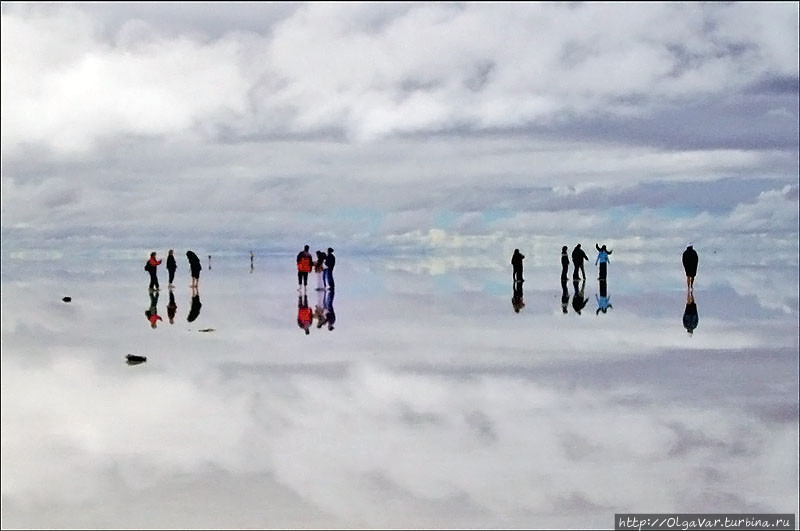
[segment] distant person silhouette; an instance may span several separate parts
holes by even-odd
[[[682,261],[687,279],[687,289],[693,290],[693,285],[697,270],[698,264],[698,253],[694,250],[693,245],[688,245],[682,256]]]
[[[168,319],[170,324],[174,324],[174,320],[177,308],[173,291],[170,288],[169,293],[169,302],[167,306],[167,311]]]
[[[566,315],[568,312],[568,307],[570,299],[570,296],[567,285],[567,278],[562,276],[561,283],[562,291],[561,302],[562,312]]]
[[[200,272],[202,268],[200,261],[197,255],[193,251],[189,250],[186,253],[186,254],[190,267],[191,282],[190,287],[197,288],[198,286]]]
[[[174,287],[173,283],[176,269],[177,269],[176,261],[174,255],[174,250],[170,249],[168,252],[166,267],[169,273],[168,288]]]
[[[202,304],[200,300],[198,288],[193,286],[192,291],[191,305],[189,313],[187,316],[187,322],[192,322],[196,320],[199,315]]]
[[[586,305],[590,299],[584,297],[585,279],[581,282],[579,288],[579,283],[578,279],[573,279],[574,294],[572,300],[572,306],[574,311],[579,315],[581,315],[581,312]]]
[[[561,279],[564,280],[568,279],[568,269],[570,261],[568,255],[568,247],[563,245],[561,255],[561,264],[562,266]]]
[[[602,311],[604,314],[607,313],[608,309],[613,309],[613,307],[610,303],[610,298],[607,294],[607,282],[601,280],[599,283],[600,296],[595,295],[597,301],[598,307],[596,315]]]
[[[148,288],[149,290],[158,291],[159,289],[159,284],[157,276],[157,266],[163,262],[156,258],[156,252],[151,252],[150,256],[146,264],[147,270],[150,276],[150,283]]]
[[[573,250],[571,256],[574,268],[573,275],[573,279],[581,279],[581,273],[584,281],[586,277],[583,261],[585,260],[588,261],[588,257],[585,253],[583,249],[581,248],[581,244],[577,244]]]
[[[693,335],[693,331],[697,328],[699,320],[698,312],[693,293],[693,290],[687,290],[687,300],[683,317],[683,325],[689,335]]]
[[[596,259],[595,265],[599,265],[599,280],[605,281],[607,278],[607,265],[609,262],[609,255],[614,251],[610,250],[607,250],[606,245],[600,246],[596,243],[596,248],[598,252],[598,255]]]
[[[313,259],[309,251],[309,245],[305,245],[303,250],[298,254],[296,259],[298,274],[298,292],[301,288],[305,289],[307,286],[308,274],[312,269]]]
[[[254,254],[252,250],[250,252],[250,272],[252,273],[254,269]]]
[[[522,281],[515,281],[513,283],[512,306],[515,312],[516,313],[520,313],[520,310],[525,307],[523,290],[522,287]]]
[[[211,267],[211,255],[208,255],[208,268],[210,271]]]
[[[332,290],[335,288],[335,284],[334,279],[333,272],[336,262],[336,258],[333,253],[334,253],[334,249],[330,247],[327,249],[327,253],[325,261],[326,268],[323,272],[327,274],[327,289]]]
[[[334,330],[334,325],[336,321],[336,317],[335,312],[333,307],[334,295],[335,294],[334,290],[328,290],[325,295],[324,303],[325,317],[329,332],[330,331]]]
[[[159,295],[158,290],[151,290],[149,295],[150,297],[150,304],[149,309],[145,311],[145,315],[148,320],[150,324],[151,328],[156,329],[158,321],[163,321],[162,317],[158,316],[157,306]]]
[[[520,249],[515,249],[511,259],[512,271],[512,280],[515,282],[524,282],[523,273],[523,261],[525,257],[519,250]]]
[[[313,317],[312,311],[308,306],[307,297],[305,294],[298,296],[298,306],[297,323],[300,328],[304,330],[306,335],[309,335]]]

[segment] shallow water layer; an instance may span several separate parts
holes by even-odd
[[[140,261],[4,261],[2,271],[2,521],[4,527],[152,528],[157,527],[441,527],[608,528],[615,512],[798,512],[798,268],[701,268],[694,292],[696,327],[690,335],[684,325],[687,294],[680,264],[612,264],[604,287],[590,265],[586,282],[561,284],[558,268],[527,267],[521,293],[512,286],[510,266],[476,267],[428,258],[338,258],[335,293],[317,291],[313,273],[305,297],[313,319],[307,332],[297,324],[300,305],[292,257],[259,257],[251,270],[249,257],[226,257],[204,264],[196,297],[189,288],[188,267],[180,265],[174,290],[167,290],[166,270],[159,273],[162,291],[151,297]],[[126,364],[127,353],[147,357],[145,363]],[[147,316],[154,308],[159,317],[154,328]]]

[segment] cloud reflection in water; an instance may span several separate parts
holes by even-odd
[[[797,500],[797,298],[783,288],[762,297],[748,288],[749,271],[696,283],[701,324],[690,338],[681,324],[686,300],[679,277],[674,289],[638,281],[636,269],[615,268],[609,281],[614,311],[563,314],[558,270],[526,269],[525,309],[517,315],[509,305],[510,271],[397,271],[379,260],[370,266],[374,290],[356,291],[359,276],[342,267],[337,285],[335,333],[312,326],[307,336],[296,329],[297,297],[289,268],[275,260],[251,273],[218,260],[203,280],[203,310],[192,323],[161,324],[154,332],[140,317],[147,302],[146,282],[130,286],[123,268],[82,281],[69,307],[60,302],[61,290],[75,281],[55,274],[29,279],[11,267],[3,276],[2,355],[2,491],[5,525],[331,527],[504,527],[607,527],[614,512],[657,510],[689,512],[792,512]],[[781,271],[760,271],[766,287],[786,286]],[[176,306],[188,312],[192,295],[188,289],[175,289]],[[126,351],[148,355],[148,362],[134,367],[123,363]],[[594,300],[599,285],[588,280],[584,295]],[[485,288],[460,291],[461,283]],[[215,334],[195,333],[210,326]],[[312,310],[318,297],[308,294]]]

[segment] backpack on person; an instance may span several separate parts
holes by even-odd
[[[152,269],[153,266],[151,264],[149,260],[148,260],[144,266],[144,271],[145,271],[149,273]]]

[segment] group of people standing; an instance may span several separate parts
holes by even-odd
[[[305,245],[303,250],[299,252],[296,259],[297,263],[298,279],[298,291],[307,289],[308,276],[313,270],[316,274],[317,278],[317,291],[334,290],[335,286],[333,272],[336,261],[333,248],[329,247],[326,254],[320,250],[316,250],[316,259],[310,254],[310,245]]]
[[[576,245],[571,254],[573,266],[573,279],[586,279],[586,275],[584,267],[584,262],[589,260],[580,243]],[[607,279],[607,266],[610,261],[609,258],[613,251],[608,249],[605,244],[601,246],[596,243],[596,247],[598,254],[594,265],[600,265],[599,272],[599,280],[604,281]],[[523,273],[523,261],[525,257],[518,249],[515,249],[511,259],[513,282],[524,282]],[[561,254],[561,263],[562,267],[561,278],[567,280],[570,261],[570,257],[567,246],[563,246]]]
[[[562,310],[564,314],[568,313],[568,308],[570,297],[567,287],[569,263],[572,257],[573,271],[573,282],[575,293],[572,299],[572,308],[579,316],[589,299],[584,296],[583,284],[586,279],[584,264],[589,258],[578,243],[569,255],[567,246],[562,246],[561,259]],[[699,261],[697,252],[690,243],[682,254],[682,263],[686,275],[687,289],[687,300],[683,318],[683,323],[686,330],[691,336],[698,323],[698,317],[697,306],[694,298],[693,287]],[[612,250],[607,249],[606,245],[599,246],[596,242],[595,246],[598,254],[594,265],[599,265],[599,294],[595,295],[598,307],[595,314],[604,313],[613,308],[607,289],[607,267]],[[514,288],[512,298],[512,306],[517,314],[525,305],[523,298],[522,283],[524,281],[522,260],[526,257],[520,253],[519,249],[515,249],[511,259]],[[581,278],[584,282],[579,286]]]
[[[146,263],[144,269],[150,274],[150,283],[148,289],[151,291],[159,291],[160,288],[157,273],[157,268],[163,261],[157,258],[157,253],[153,251]],[[190,287],[197,289],[198,285],[200,272],[202,269],[199,258],[193,251],[190,250],[185,253],[190,266],[191,282]],[[174,250],[170,249],[168,253],[166,267],[169,274],[168,288],[174,288],[173,282],[177,268],[177,264],[174,255]]]
[[[156,329],[158,321],[164,321],[158,312],[158,308],[159,290],[149,290],[150,300],[150,307],[145,311],[145,315],[150,324],[151,328]],[[200,301],[199,293],[197,288],[192,289],[190,310],[187,316],[187,322],[193,322],[199,315],[202,304]],[[169,291],[169,301],[166,307],[168,319],[170,324],[174,324],[177,306],[172,288]]]
[[[583,263],[589,259],[579,243],[573,249],[570,256],[568,253],[568,246],[563,246],[561,252],[561,279],[565,281],[568,277],[568,272],[571,256],[573,267],[573,280],[587,279]],[[682,261],[687,279],[687,289],[692,292],[694,279],[696,275],[698,263],[698,256],[691,243],[682,254]],[[608,264],[613,250],[607,249],[606,245],[599,246],[596,242],[595,246],[598,254],[594,264],[599,266],[598,280],[604,283],[607,279]],[[525,257],[519,250],[515,249],[511,259],[513,282],[524,282],[523,273],[523,261]]]
[[[581,279],[586,280],[586,275],[583,262],[590,260],[579,243],[573,249],[571,255],[573,266],[573,280]],[[596,267],[599,263],[599,280],[604,281],[607,279],[607,266],[610,261],[608,256],[614,251],[606,249],[606,245],[599,246],[596,242],[595,246],[598,253],[595,263]],[[562,266],[561,279],[568,279],[569,258],[567,255],[568,247],[563,245],[561,256],[561,264]]]
[[[329,331],[334,330],[334,325],[336,321],[336,317],[333,305],[335,291],[331,289],[324,292],[324,296],[322,291],[318,291],[318,298],[316,306],[313,310],[309,307],[307,294],[304,292],[298,296],[298,305],[297,324],[308,336],[315,318],[317,322],[317,329],[321,329],[326,324]]]

